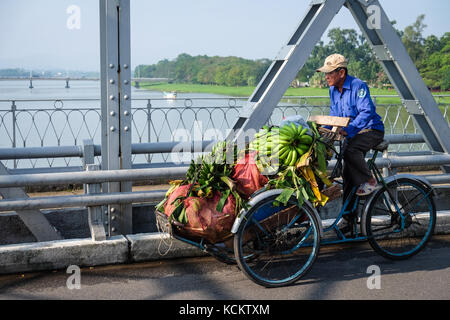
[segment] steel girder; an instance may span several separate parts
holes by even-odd
[[[297,74],[309,57],[316,44],[342,6],[347,7],[357,22],[377,58],[383,67],[392,83],[402,98],[402,102],[406,109],[413,117],[416,124],[423,133],[425,141],[431,150],[438,152],[450,153],[450,129],[432,95],[429,91],[396,32],[381,6],[378,0],[312,0],[302,20],[285,46],[283,46],[242,110],[233,129],[227,137],[227,141],[233,141],[241,147],[249,140],[253,138],[253,134],[268,121],[274,109]],[[442,167],[445,171],[450,172],[450,167]],[[376,23],[368,22],[374,19]]]

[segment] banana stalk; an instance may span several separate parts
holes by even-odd
[[[304,177],[308,183],[309,183],[314,194],[317,199],[317,201],[316,205],[319,204],[322,206],[328,201],[328,197],[324,195],[320,192],[319,187],[315,178],[315,176],[313,170],[309,167],[301,167],[301,172]]]

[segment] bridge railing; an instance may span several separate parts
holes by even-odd
[[[101,115],[99,99],[42,99],[40,100],[0,100],[0,159],[8,168],[47,168],[78,167],[84,164],[81,158],[84,140],[91,140],[97,147],[96,157],[100,154],[98,149],[101,142]],[[164,99],[137,98],[132,100],[132,126],[133,164],[140,165],[153,163],[167,164],[173,162],[172,147],[176,141],[193,142],[223,139],[237,119],[240,110],[247,100],[247,97],[213,98],[190,98]],[[428,148],[415,125],[412,117],[408,114],[397,96],[373,96],[378,112],[382,117],[385,124],[387,135],[399,135],[404,136],[403,143],[390,145],[389,152],[427,152]],[[276,124],[289,115],[299,114],[306,118],[314,114],[329,114],[329,98],[324,97],[284,97],[275,109],[268,124]],[[438,95],[436,99],[444,117],[450,122],[450,95]],[[194,149],[191,156],[195,156]]]
[[[155,203],[164,197],[166,190],[100,193],[103,182],[168,180],[185,177],[191,157],[208,150],[217,139],[224,138],[238,116],[240,109],[248,99],[244,98],[192,98],[171,100],[157,99],[134,99],[132,111],[133,137],[131,151],[134,158],[132,169],[122,170],[98,170],[101,152],[100,111],[98,99],[46,100],[14,100],[0,101],[0,189],[7,192],[0,201],[0,213],[15,211],[27,224],[36,239],[52,237],[51,233],[31,229],[41,224],[42,209],[77,207],[87,207],[89,226],[93,240],[101,240],[114,233],[112,222],[115,217],[106,207],[113,204],[146,203]],[[399,103],[388,100],[396,97],[376,97],[378,110],[386,125],[386,138],[391,144],[389,150],[376,160],[387,176],[399,167],[436,166],[450,166],[450,155],[431,152],[427,149],[422,136],[415,127],[411,118]],[[275,110],[268,124],[277,124],[286,116],[300,114],[306,118],[313,114],[328,114],[327,97],[289,97],[282,100]],[[85,194],[65,196],[27,197],[22,187],[66,185],[83,183]],[[424,177],[434,184],[450,184],[450,174],[425,174]],[[444,116],[449,121],[448,105],[446,95],[439,104]],[[178,158],[176,150],[182,150],[187,157]],[[64,165],[58,168],[57,161],[62,159]],[[74,159],[81,162],[75,166]]]

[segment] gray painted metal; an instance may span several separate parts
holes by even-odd
[[[242,110],[239,118],[227,138],[228,141],[235,141],[240,147],[257,132],[267,121],[289,85],[311,54],[312,50],[335,15],[344,4],[349,9],[385,70],[389,78],[403,99],[403,103],[423,133],[426,142],[432,151],[450,153],[450,129],[438,107],[436,102],[426,86],[391,23],[377,0],[370,1],[348,0],[344,1],[336,0],[314,1],[310,5],[306,14],[288,42],[280,51]],[[368,25],[370,17],[367,11],[368,6],[375,6],[379,9],[380,17],[380,25],[378,29]],[[450,172],[450,167],[443,167],[445,171]]]
[[[33,209],[20,209],[16,210],[17,214],[29,230],[35,237],[37,241],[42,241],[61,240],[62,236],[54,229],[44,215],[40,211],[38,207]],[[28,196],[22,188],[16,187],[10,187],[8,188],[0,188],[0,194],[3,199],[1,202],[8,201],[8,199],[14,199],[18,198],[22,202],[28,200]],[[0,162],[0,176],[4,176],[9,175],[7,168]]]
[[[130,35],[130,0],[100,0],[101,77],[102,141],[102,170],[108,170],[127,169],[131,168],[131,86]],[[115,205],[109,205],[107,211],[116,218],[109,221],[109,235],[128,234],[132,232],[132,209],[130,205],[119,206]],[[131,192],[131,182],[125,181],[120,183],[114,182],[103,184],[103,192]]]
[[[17,159],[51,158],[66,157],[91,157],[92,150],[90,146],[91,140],[85,139],[82,146],[66,146],[54,147],[50,146],[44,147],[10,148],[0,148],[0,160]],[[132,154],[148,154],[159,153],[182,152],[200,152],[211,151],[213,144],[217,141],[211,140],[206,141],[176,142],[164,142],[144,143],[132,144],[131,148]],[[416,143],[421,143],[425,141],[421,134],[390,134],[385,136],[385,139],[391,144]],[[101,155],[101,145],[93,145],[93,156],[97,156]],[[90,159],[87,163],[92,163]]]
[[[130,0],[119,0],[118,6],[119,38],[119,63],[120,67],[119,72],[120,94],[119,114],[120,116],[120,135],[119,140],[120,150],[120,169],[132,169],[132,152],[131,117],[131,53],[130,38],[131,34],[130,17]],[[110,215],[110,224],[113,228],[116,222],[119,229],[115,234],[131,234],[133,229],[132,216],[132,205],[128,203],[120,206],[120,214]],[[132,181],[122,181],[120,184],[120,190],[123,192],[132,192]],[[114,216],[118,217],[113,220]]]
[[[5,188],[23,186],[27,185],[30,186],[45,185],[78,183],[78,184],[91,183],[100,183],[112,181],[140,181],[158,178],[170,178],[176,176],[185,175],[188,168],[188,166],[181,166],[177,167],[158,168],[142,169],[133,169],[111,170],[89,171],[61,173],[28,174],[7,176],[0,178],[0,188]]]
[[[445,165],[450,164],[450,154],[437,154],[433,155],[406,156],[401,157],[399,156],[389,156],[389,158],[377,158],[375,162],[376,162],[377,166],[384,167],[391,167],[395,168],[398,167],[421,166],[431,166],[436,165],[434,166]]]
[[[88,222],[91,233],[92,240],[97,241],[101,241],[106,240],[105,224],[104,221],[103,210],[101,206],[88,206]],[[101,194],[101,184],[86,184],[86,194]],[[98,165],[89,164],[85,166],[87,171],[96,171],[100,169]]]
[[[37,147],[15,148],[0,148],[0,160],[17,159],[52,158],[65,157],[85,157],[93,152],[93,156],[101,156],[101,145],[92,145],[93,150],[89,148],[92,141],[93,140],[87,139],[83,141],[83,146],[53,146]],[[206,141],[176,142],[161,142],[145,143],[131,144],[131,154],[148,154],[159,153],[182,152],[195,152],[210,151],[213,144],[217,141],[210,140]]]
[[[164,198],[167,190],[159,190],[155,191],[135,192],[122,193],[96,194],[52,197],[44,197],[25,199],[9,199],[0,201],[0,215],[2,211],[16,211],[44,209],[86,206],[99,206],[114,203],[120,204],[129,203],[141,203],[158,202]],[[450,182],[450,175],[445,175],[437,177],[440,180],[434,180],[432,176],[423,176],[407,175],[422,181],[427,185],[434,183],[443,183],[442,178],[447,178],[446,183]],[[235,222],[237,229],[237,227],[240,222]],[[390,176],[386,179],[392,179]]]
[[[253,138],[254,133],[267,122],[274,109],[297,74],[309,57],[314,47],[319,40],[333,18],[344,4],[345,0],[334,0],[332,1],[312,1],[304,17],[293,34],[289,39],[287,43],[280,51],[240,113],[239,118],[226,140],[235,142],[241,147],[248,140]]]
[[[83,157],[83,149],[79,146],[45,146],[47,147],[42,147],[8,148],[0,148],[0,160],[17,159],[28,159],[39,158],[56,157],[54,158],[63,157]]]
[[[112,204],[123,204],[153,202],[157,202],[164,198],[167,190],[160,190],[156,191],[109,193],[67,196],[49,197],[42,197],[30,198],[25,200],[21,199],[17,200],[4,200],[0,201],[0,211],[4,211],[31,210],[39,208],[43,209],[58,208],[93,206],[98,206]]]
[[[435,154],[433,155],[427,155],[405,156],[397,156],[389,155],[389,158],[384,157],[380,157],[375,160],[375,162],[378,167],[395,168],[401,167],[420,166],[437,166],[450,164],[450,154]],[[333,168],[336,163],[336,160],[330,160],[328,168]]]
[[[168,178],[185,175],[188,165],[183,166],[159,168],[137,169],[108,170],[59,173],[26,174],[3,176],[0,180],[0,188],[5,188],[26,186],[65,184],[78,183],[99,183],[113,181],[140,181],[158,178]],[[439,165],[450,164],[450,154],[436,154],[433,155],[401,156],[403,157],[389,155],[389,158],[376,158],[376,164],[380,167],[388,167],[390,168],[416,166]],[[329,161],[329,169],[335,165],[336,160]]]
[[[83,165],[86,169],[86,166],[90,164],[94,164],[95,160],[95,145],[94,145],[92,140],[90,139],[87,139],[83,140]]]
[[[430,184],[446,184],[450,183],[450,174],[440,174],[436,175],[426,175],[420,176],[427,180]]]
[[[385,140],[389,142],[389,144],[394,144],[413,143],[422,143],[425,141],[422,135],[420,134],[386,134],[384,138]]]

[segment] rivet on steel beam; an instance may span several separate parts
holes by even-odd
[[[128,100],[129,96],[128,95],[124,95],[124,99],[127,100]]]
[[[115,131],[115,127],[113,126],[111,126],[110,129],[110,131],[113,131],[111,132]]]
[[[113,207],[111,209],[110,207],[110,212],[113,213],[114,213],[116,209]]]
[[[124,84],[128,84],[130,82],[128,80],[124,80]]]
[[[111,116],[115,116],[115,111],[111,111],[110,114]]]
[[[112,68],[110,69],[114,68],[114,64],[110,63],[112,64],[109,64],[109,68]]]
[[[129,115],[129,112],[128,111],[124,111],[124,115],[127,116]]]
[[[109,82],[110,84],[114,84],[115,83],[114,79],[110,79]]]
[[[111,220],[115,220],[117,218],[115,216],[111,216]]]
[[[114,100],[116,98],[112,95],[110,95],[109,99],[112,100]]]
[[[110,229],[112,230],[110,231],[115,232],[116,229],[114,227]]]
[[[128,125],[127,127],[126,125],[124,128],[125,131],[128,131],[129,129]]]
[[[125,64],[122,66],[126,69],[129,67],[127,66],[129,65]]]

